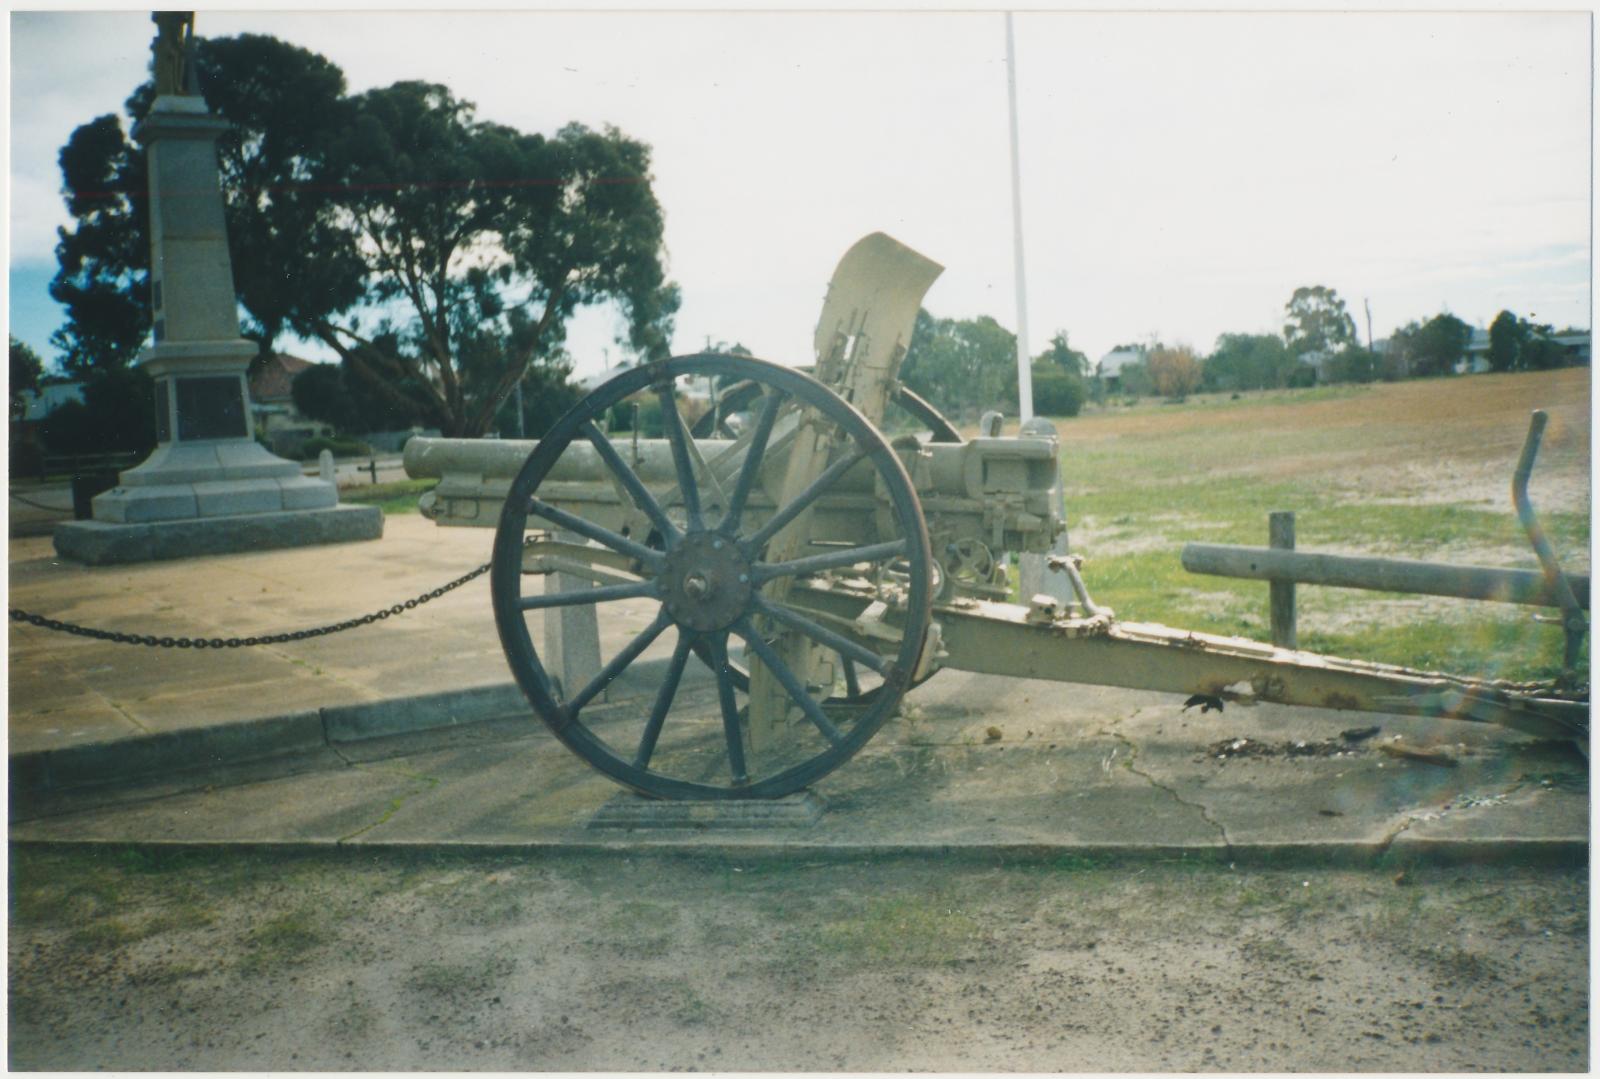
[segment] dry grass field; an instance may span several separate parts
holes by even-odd
[[[1529,491],[1566,569],[1589,570],[1591,458],[1590,371],[1580,368],[1548,372],[1480,375],[1385,384],[1195,397],[1180,405],[1146,400],[1059,421],[1072,550],[1086,556],[1085,576],[1093,595],[1125,618],[1267,639],[1267,585],[1187,574],[1178,561],[1182,545],[1189,541],[1266,545],[1268,512],[1283,509],[1297,513],[1297,546],[1304,550],[1380,555],[1465,564],[1538,568],[1511,506],[1510,481],[1535,407],[1551,415]],[[1512,677],[1550,677],[1560,665],[1561,632],[1534,620],[1536,608],[1371,592],[1301,587],[1299,599],[1300,645],[1319,651],[1434,668]]]

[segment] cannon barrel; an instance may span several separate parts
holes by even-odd
[[[977,538],[1000,550],[1046,551],[1062,524],[1051,511],[1058,466],[1058,441],[1045,437],[976,438],[962,443],[924,443],[907,436],[894,443],[917,491],[931,530],[950,540]],[[442,525],[494,527],[510,483],[538,443],[530,440],[418,438],[406,443],[403,465],[411,478],[437,478],[440,484],[421,501],[422,514]],[[542,499],[615,528],[630,510],[603,461],[592,445],[574,442],[562,454],[540,491]],[[820,502],[817,511],[827,522],[818,533],[842,541],[867,542],[873,535],[878,498],[871,469],[864,463],[846,473]],[[612,441],[618,452],[651,490],[675,485],[675,475],[670,442],[621,434]],[[743,456],[731,439],[696,439],[695,449],[714,471],[731,478]],[[764,488],[775,488],[784,455],[774,451],[763,464],[763,481],[750,496],[749,513],[757,521],[774,508]]]

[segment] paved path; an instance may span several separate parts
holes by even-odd
[[[586,826],[617,790],[545,734],[512,688],[494,629],[485,577],[405,615],[330,637],[263,647],[199,651],[121,646],[10,623],[9,713],[13,839],[523,845],[727,844],[770,849],[892,850],[1193,852],[1226,857],[1318,856],[1581,857],[1587,849],[1587,762],[1570,748],[1475,724],[1261,706],[1201,716],[1173,696],[943,673],[909,695],[907,708],[856,758],[818,786],[829,809],[813,827],[604,833]],[[442,529],[413,515],[390,517],[378,542],[118,567],[87,568],[55,559],[47,537],[11,539],[11,606],[96,627],[160,636],[251,636],[307,628],[379,609],[434,588],[488,560],[491,530]],[[652,614],[641,602],[608,604],[602,632],[610,643],[631,636]],[[620,726],[638,722],[652,685],[620,685],[610,705]],[[1382,745],[1435,749],[1450,766],[1400,759]],[[1377,736],[1345,743],[1339,732],[1376,724]]]
[[[24,486],[10,490],[7,503],[7,522],[9,536],[49,536],[57,522],[72,520],[74,515],[70,485],[62,483],[42,486]]]
[[[198,651],[121,645],[10,623],[10,746],[12,754],[230,723],[330,706],[353,705],[506,683],[510,680],[493,624],[486,575],[426,605],[376,624],[310,640],[246,648]],[[140,635],[222,638],[267,635],[325,625],[392,606],[452,580],[488,561],[493,530],[441,528],[414,514],[388,517],[380,541],[122,566],[86,567],[56,558],[47,536],[11,540],[10,605],[63,621]],[[620,607],[622,633],[633,611],[625,602]]]

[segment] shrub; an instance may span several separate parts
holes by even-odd
[[[1190,349],[1181,346],[1156,348],[1150,352],[1146,362],[1151,380],[1157,393],[1170,399],[1180,401],[1200,387],[1202,379],[1201,363]]]
[[[644,438],[664,438],[660,400],[652,394],[640,394],[613,405],[609,411],[609,429],[613,434],[633,431],[634,405],[638,405],[638,415],[639,435]]]
[[[1328,381],[1338,383],[1368,383],[1373,381],[1379,376],[1379,358],[1373,353],[1358,347],[1349,347],[1328,360],[1326,371]]]
[[[1036,365],[1033,369],[1033,395],[1035,412],[1040,415],[1067,417],[1078,416],[1086,399],[1087,391],[1083,378],[1053,364],[1048,365]]]

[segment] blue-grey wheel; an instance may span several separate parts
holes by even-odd
[[[491,581],[496,623],[511,670],[537,715],[568,748],[616,782],[648,796],[683,799],[777,798],[814,784],[858,752],[895,710],[916,668],[931,616],[931,557],[921,507],[902,463],[889,443],[859,412],[819,382],[792,369],[750,358],[698,354],[630,368],[596,389],[560,418],[539,442],[510,487],[496,534]],[[535,611],[639,599],[654,617],[583,686],[561,687],[545,668],[528,621]],[[785,588],[811,574],[848,568],[868,580],[892,566],[899,639],[873,649],[789,601]],[[718,442],[720,464],[706,465],[692,440],[674,387],[681,376],[749,382],[749,425],[737,443]],[[530,535],[542,531],[583,535],[613,568],[600,586],[551,594],[529,589],[524,557]],[[624,533],[583,515],[549,476],[562,456],[574,444],[591,446],[631,515],[650,524]],[[672,462],[670,479],[645,479],[629,463],[621,437],[614,445],[598,424],[616,406],[646,391],[655,396]],[[797,717],[784,739],[753,747],[746,726],[749,685],[731,653],[740,647],[769,670]],[[772,504],[762,470],[781,472],[784,450],[772,432],[795,427],[799,412],[826,452],[826,466],[784,505]],[[852,515],[852,538],[815,536],[813,553],[767,561],[769,546],[790,522],[842,499],[874,504]],[[839,705],[792,668],[771,642],[778,632],[794,634],[842,659],[850,704]],[[597,707],[595,701],[631,667],[635,681],[657,668],[661,672],[637,708]],[[690,688],[684,674],[692,661],[709,668],[711,677]],[[721,481],[707,479],[716,466],[726,469]]]

